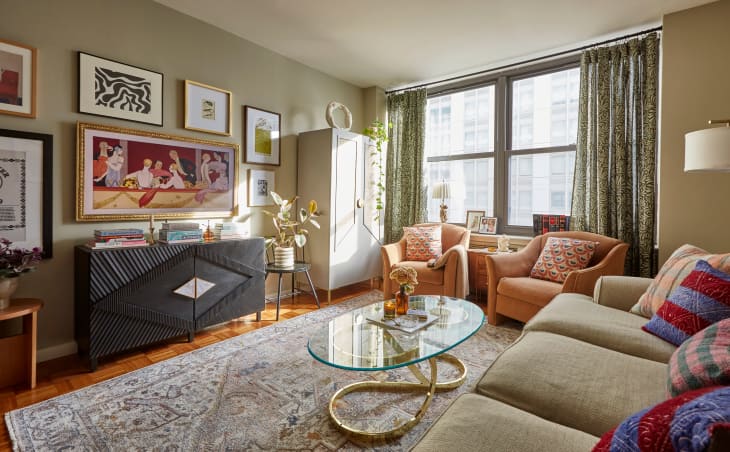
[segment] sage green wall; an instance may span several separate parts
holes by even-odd
[[[690,243],[712,252],[730,252],[730,211],[728,201],[730,194],[730,173],[684,173],[684,135],[688,132],[706,128],[708,119],[730,119],[730,60],[728,56],[730,42],[730,0],[723,0],[665,16],[663,22],[663,63],[661,83],[659,202],[659,241],[660,263],[664,262],[675,249],[685,243]]]
[[[214,27],[148,0],[0,0],[0,38],[19,42],[38,48],[38,109],[37,120],[0,115],[0,128],[53,134],[54,138],[53,205],[54,258],[43,263],[35,273],[24,276],[16,296],[39,297],[46,303],[39,316],[40,359],[73,353],[73,286],[74,270],[73,247],[86,241],[97,227],[148,226],[142,222],[110,223],[76,223],[75,218],[76,122],[81,121],[232,142],[242,145],[243,105],[251,105],[282,113],[282,132],[281,167],[276,168],[276,190],[286,196],[294,196],[296,184],[296,137],[299,132],[327,127],[324,117],[327,102],[336,100],[349,106],[354,118],[353,131],[361,131],[370,120],[364,120],[363,103],[367,97],[360,88],[338,80]],[[164,128],[77,113],[77,54],[78,50],[164,73]],[[233,91],[233,137],[189,132],[183,128],[183,82],[186,78]],[[247,209],[244,179],[249,165],[239,166],[241,187],[239,193],[240,216],[251,217],[252,234],[270,233],[260,208]]]

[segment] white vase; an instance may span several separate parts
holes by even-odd
[[[10,305],[10,298],[17,289],[19,277],[14,278],[0,278],[0,310],[7,309]]]
[[[281,267],[286,268],[294,266],[294,247],[274,247],[274,265],[277,267]]]

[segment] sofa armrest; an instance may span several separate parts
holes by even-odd
[[[602,276],[597,281],[594,288],[593,301],[598,304],[622,310],[627,311],[637,302],[640,297],[647,289],[653,279],[648,278],[625,276]]]

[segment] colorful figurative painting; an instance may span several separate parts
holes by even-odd
[[[122,119],[162,126],[163,122],[162,108],[163,74],[87,54],[79,51],[79,112]]]
[[[150,215],[160,218],[193,217],[221,217],[234,215],[236,203],[236,160],[239,147],[234,144],[180,137],[84,123],[78,123],[78,144],[79,150],[77,220],[112,220],[145,218]]]

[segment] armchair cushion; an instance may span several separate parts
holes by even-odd
[[[589,264],[597,246],[596,242],[560,237],[548,237],[542,252],[532,268],[530,277],[561,283],[565,281],[569,273],[586,268]]]
[[[438,258],[442,255],[441,225],[431,225],[425,226],[403,227],[406,244],[406,254],[405,259],[411,261],[427,261],[433,258]]]
[[[561,293],[562,285],[558,283],[527,277],[504,277],[499,280],[497,291],[503,296],[526,301],[539,306],[545,306],[557,295]]]

